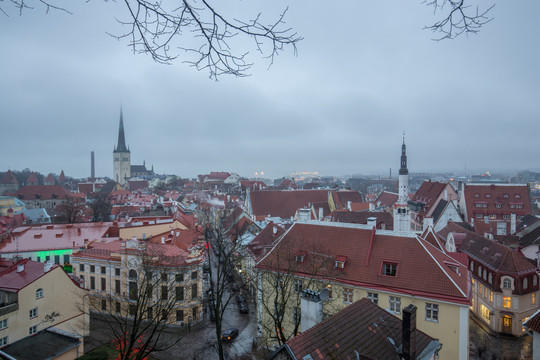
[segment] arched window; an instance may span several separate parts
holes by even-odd
[[[137,279],[137,274],[136,270],[132,270],[134,269],[130,270],[129,269],[129,273],[128,275],[129,279]]]
[[[38,299],[43,298],[44,294],[43,290],[44,289],[40,288],[36,290],[36,299]]]
[[[492,275],[490,272],[488,275],[488,280],[489,284],[492,284]]]
[[[487,273],[485,269],[483,271],[483,278],[486,282],[487,278]]]
[[[506,277],[503,281],[503,288],[506,289],[511,289],[511,280],[507,278]]]
[[[528,280],[529,279],[525,278],[523,280],[523,289],[527,289],[528,285]]]

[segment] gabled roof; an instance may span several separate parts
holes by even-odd
[[[41,200],[62,199],[62,200],[71,198],[75,195],[61,185],[27,185],[17,191],[14,195],[23,201],[34,200],[38,199]]]
[[[431,207],[435,204],[435,202],[447,185],[446,183],[433,182],[430,180],[428,181],[424,181],[416,192],[412,199],[412,200],[416,202],[420,202],[424,204],[422,211],[423,213],[427,213]]]
[[[58,181],[61,183],[65,181],[66,179],[66,178],[65,174],[63,170],[61,170],[61,172],[59,176]]]
[[[396,193],[389,192],[387,191],[383,191],[377,198],[375,201],[376,204],[379,203],[387,208],[392,208],[398,199],[399,195]]]
[[[296,359],[306,359],[305,356],[309,354],[314,359],[330,359],[357,360],[356,351],[361,359],[373,359],[398,360],[403,359],[398,349],[402,344],[402,320],[364,298],[354,303],[322,322],[286,342],[289,351],[293,353]],[[438,348],[439,342],[417,329],[416,334],[416,354],[420,355],[425,351],[434,353]]]
[[[523,256],[513,249],[477,234],[471,231],[464,230],[465,238],[458,250],[466,254],[470,257],[480,262],[494,270],[500,272],[519,275],[525,273],[535,272],[535,266]]]
[[[16,178],[13,174],[11,170],[8,170],[8,171],[3,177],[0,181],[0,184],[18,184],[18,180]]]
[[[15,292],[17,292],[24,288],[45,274],[44,267],[44,263],[33,261],[29,259],[23,259],[2,270],[0,273],[0,290],[5,290]],[[18,265],[24,265],[24,270],[20,272],[17,271]],[[57,267],[55,264],[51,269]]]
[[[384,224],[386,230],[393,230],[393,216],[388,212],[375,212],[365,211],[361,212],[345,211],[334,211],[332,214],[332,221],[335,222],[348,223],[363,224],[367,224],[367,219],[371,217],[375,217],[376,219],[377,228],[380,229],[382,228],[382,224]]]
[[[349,202],[354,203],[363,203],[363,197],[361,193],[357,191],[333,191],[332,193],[334,200],[337,209],[346,209]]]
[[[38,180],[34,172],[31,172],[26,181],[26,185],[38,185]]]
[[[269,191],[253,191],[250,193],[252,212],[259,218],[264,218],[269,215],[273,217],[280,217],[286,219],[293,217],[299,208],[308,207],[310,203],[328,201],[328,190],[298,190],[286,191],[273,190]]]
[[[266,254],[266,250],[270,248],[275,241],[285,232],[285,229],[278,225],[270,221],[267,225],[247,246],[248,251],[250,252],[254,260],[257,261]]]
[[[318,262],[333,259],[338,255],[346,254],[348,259],[345,268],[334,271],[331,266],[318,266],[316,276],[322,276],[335,282],[375,289],[381,289],[411,295],[422,296],[464,304],[470,304],[468,269],[430,244],[411,233],[407,234],[384,230],[373,231],[364,225],[333,223],[295,223],[277,242],[276,246],[257,264],[258,268],[270,270],[280,266],[279,261],[295,261],[291,254],[298,250],[308,250],[305,263],[295,263],[296,275],[312,277],[314,261]],[[385,262],[397,264],[397,276],[387,276],[380,273]],[[449,264],[456,265],[458,274],[450,268]]]
[[[262,190],[267,188],[267,186],[263,181],[251,180],[241,180],[240,183],[242,192],[246,190],[246,188],[250,188],[250,190]]]

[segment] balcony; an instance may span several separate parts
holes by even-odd
[[[16,303],[4,304],[6,303],[1,303],[0,306],[0,316],[2,316],[13,312],[18,310],[19,309],[19,305],[18,302],[14,302]]]

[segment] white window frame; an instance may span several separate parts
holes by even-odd
[[[30,319],[34,318],[38,316],[38,308],[36,307],[37,308],[30,309],[29,313],[29,317]]]
[[[353,302],[353,294],[354,296],[353,288],[348,288],[344,287],[343,290],[343,303],[348,304],[352,304]]]
[[[401,297],[391,296],[389,298],[389,311],[394,313],[399,314],[401,313]]]
[[[36,290],[36,299],[40,299],[44,297],[44,293],[43,288],[40,288]]]
[[[31,326],[29,329],[29,335],[33,335],[33,334],[37,333],[37,325],[33,325],[35,326]]]
[[[0,330],[2,330],[8,328],[8,319],[6,318],[7,319],[0,320]]]
[[[8,336],[7,336],[0,338],[0,347],[6,346],[8,343]]]
[[[439,322],[439,304],[427,303],[425,305],[425,313],[426,311],[425,317],[427,321],[435,322]]]
[[[294,282],[294,292],[298,293],[303,291],[303,281],[300,279],[295,279]]]
[[[367,295],[367,299],[371,301],[373,303],[377,305],[378,305],[378,293],[370,292],[368,292]]]

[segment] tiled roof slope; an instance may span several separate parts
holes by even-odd
[[[261,260],[259,259],[266,254],[265,250],[269,248],[285,231],[282,227],[270,221],[266,227],[246,246],[248,250],[256,261]]]
[[[20,189],[15,193],[15,196],[22,200],[34,200],[38,199],[42,200],[59,199],[66,199],[73,198],[75,195],[61,185],[27,185]]]
[[[317,274],[335,282],[376,289],[382,289],[410,295],[423,296],[465,304],[470,304],[469,275],[467,268],[459,264],[453,259],[425,241],[418,238],[413,234],[409,237],[392,231],[378,230],[375,233],[365,225],[330,223],[321,224],[295,223],[283,236],[272,250],[258,263],[257,267],[270,270],[280,266],[280,262],[285,261],[293,262],[298,276],[313,276],[314,265],[322,259],[329,262],[328,266],[317,266]],[[381,275],[381,269],[384,262],[398,264],[396,276]],[[347,256],[344,269],[334,269],[334,260],[339,256]],[[308,251],[303,263],[295,263],[294,253]],[[458,274],[452,270],[449,264],[457,266]],[[325,269],[325,274],[321,273],[321,269]]]
[[[387,208],[392,208],[395,203],[398,199],[398,195],[399,194],[390,192],[384,191],[376,198],[375,203],[377,204],[379,203]]]
[[[38,180],[34,172],[31,172],[26,181],[26,184],[29,185],[38,185]]]
[[[420,202],[425,204],[422,211],[423,213],[427,213],[431,207],[435,204],[435,202],[439,196],[446,186],[447,184],[443,183],[428,181],[424,181],[414,195],[412,200],[416,202]]]
[[[467,254],[473,258],[496,271],[509,274],[521,274],[535,271],[535,266],[515,250],[472,232],[466,231],[466,238],[458,250]]]
[[[539,310],[528,319],[524,324],[524,326],[530,330],[540,333],[540,310]]]
[[[528,246],[534,244],[539,244],[540,242],[540,227],[538,227],[533,230],[522,237],[519,241],[520,246]]]
[[[301,334],[287,341],[287,345],[298,360],[309,354],[315,359],[332,359],[353,360],[357,359],[355,351],[359,353],[361,359],[373,359],[398,360],[402,359],[401,355],[397,350],[402,344],[402,321],[398,318],[364,298],[356,302]],[[434,339],[417,329],[416,334],[416,354],[420,355]],[[395,346],[390,342],[389,337],[393,340]]]
[[[298,209],[303,207],[307,207],[310,203],[328,201],[328,190],[303,190],[285,191],[273,190],[271,191],[254,191],[250,193],[252,210],[257,217],[265,217],[270,214],[273,217],[280,217],[285,219],[293,217]]]
[[[19,291],[31,283],[45,274],[44,269],[44,263],[33,261],[28,259],[24,259],[4,269],[0,273],[0,290]],[[24,270],[20,272],[17,272],[18,264],[24,265]],[[58,266],[54,266],[50,269],[57,267]]]
[[[367,219],[374,216],[377,220],[377,228],[380,229],[382,224],[385,224],[385,230],[393,230],[393,216],[388,212],[374,212],[366,211],[362,212],[344,211],[334,211],[332,215],[332,222],[350,223],[363,224],[367,224]]]
[[[0,181],[0,184],[18,184],[18,182],[16,178],[13,174],[11,170],[8,170],[8,171],[3,177]]]
[[[357,191],[336,191],[332,192],[336,206],[337,209],[346,209],[349,201],[352,203],[361,203],[363,202],[363,198],[361,193]]]

